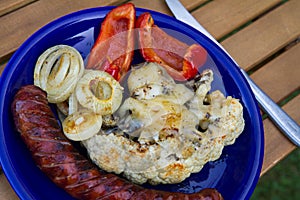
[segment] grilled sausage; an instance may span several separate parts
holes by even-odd
[[[39,88],[33,85],[28,85],[21,88],[17,93],[12,104],[12,111],[17,131],[20,132],[22,138],[30,151],[35,162],[40,169],[55,183],[66,191],[72,196],[78,199],[115,199],[124,200],[131,199],[135,200],[142,199],[174,199],[181,199],[194,200],[209,199],[216,200],[223,199],[219,192],[214,189],[204,189],[197,193],[191,194],[187,194],[146,189],[121,178],[115,174],[107,173],[99,169],[90,161],[80,153],[64,135],[48,103],[46,93]]]

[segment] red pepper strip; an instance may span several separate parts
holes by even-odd
[[[139,35],[139,41],[140,49],[141,53],[146,61],[150,62],[154,62],[158,63],[164,67],[172,77],[176,80],[182,81],[190,79],[194,77],[198,72],[198,68],[202,66],[206,62],[207,56],[207,51],[203,47],[198,44],[194,44],[190,46],[178,40],[164,32],[164,31],[154,24],[154,21],[150,13],[143,13],[138,17],[136,25],[138,29]]]
[[[94,45],[91,50],[88,60],[86,68],[89,69],[94,69],[103,70],[107,72],[113,76],[116,80],[120,80],[122,76],[126,74],[129,69],[131,62],[133,58],[134,42],[134,37],[135,15],[135,8],[132,3],[128,3],[117,7],[111,10],[106,16],[101,26],[100,34],[96,40]]]

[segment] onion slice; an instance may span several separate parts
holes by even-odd
[[[119,107],[122,101],[123,89],[119,82],[114,79],[111,75],[106,72],[98,70],[85,70],[85,74],[83,76],[78,82],[75,91],[77,99],[80,105],[91,110],[96,113],[103,115],[111,114],[115,112]]]
[[[102,124],[102,116],[94,113],[89,110],[85,109],[82,109],[82,110],[75,112],[67,117],[62,123],[63,131],[67,138],[71,140],[78,141],[82,141],[88,139],[96,134],[100,131]]]
[[[64,45],[57,45],[47,49],[38,59],[34,71],[34,84],[47,92],[48,101],[51,103],[59,103],[64,101],[68,99],[72,92],[74,92],[75,87],[78,80],[83,74],[84,70],[84,63],[82,58],[79,52],[74,48],[70,46]]]

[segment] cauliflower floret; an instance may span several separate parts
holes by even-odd
[[[121,173],[130,180],[139,184],[147,182],[154,184],[165,184],[178,183],[189,177],[191,173],[199,172],[206,163],[219,158],[225,145],[232,144],[244,129],[243,108],[239,101],[231,97],[226,97],[219,91],[215,91],[209,94],[214,73],[210,70],[204,71],[194,84],[195,92],[190,88],[182,84],[177,84],[166,74],[165,70],[156,64],[149,64],[134,71],[128,78],[129,89],[132,96],[125,100],[117,112],[121,119],[117,124],[119,128],[107,134],[103,131],[91,138],[82,142],[88,151],[90,158],[101,168],[109,172]],[[156,74],[151,76],[151,72]]]

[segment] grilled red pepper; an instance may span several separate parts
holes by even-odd
[[[139,35],[139,45],[141,53],[146,61],[151,62],[156,62],[163,66],[174,79],[181,81],[190,79],[194,77],[198,72],[198,68],[202,66],[206,62],[207,56],[207,51],[203,47],[198,44],[194,44],[190,46],[180,41],[169,35],[153,23],[154,21],[150,13],[143,13],[138,17],[136,25],[138,29]]]
[[[131,62],[133,58],[134,42],[134,37],[135,15],[135,8],[132,3],[128,3],[117,7],[111,10],[106,16],[104,20],[101,25],[100,33],[96,40],[94,45],[91,50],[86,68],[89,69],[96,69],[105,71],[112,75],[116,80],[120,80],[120,79],[129,69]]]

